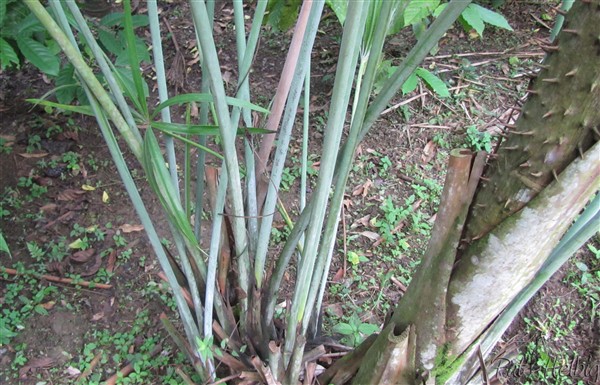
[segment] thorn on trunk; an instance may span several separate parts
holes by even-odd
[[[539,171],[537,172],[530,172],[530,175],[534,177],[538,178],[543,175],[543,172]]]
[[[579,151],[579,155],[583,160],[584,158],[584,154],[583,150],[582,145],[581,143],[578,143],[577,147],[578,153]]]
[[[555,180],[558,181],[558,176],[555,170],[553,168],[552,173],[552,174]]]
[[[526,136],[532,136],[536,133],[532,130],[530,131],[521,132],[519,131],[511,131],[512,134]]]
[[[517,150],[519,147],[515,145],[516,146],[504,146],[500,148],[503,150],[510,151]]]
[[[563,32],[566,33],[578,35],[580,35],[580,31],[579,30],[571,29],[562,29]]]
[[[551,110],[547,112],[543,115],[544,120],[545,119],[551,117],[553,115],[554,115],[555,112],[552,110]]]
[[[564,116],[570,116],[575,115],[575,110],[576,110],[574,106],[569,106],[565,111],[563,115]]]
[[[529,162],[530,161],[527,161],[523,163],[518,166],[522,168],[527,168],[531,166]]]
[[[576,76],[574,75],[578,72],[578,68],[576,68],[570,71],[565,74],[566,77],[571,77]]]
[[[541,48],[547,53],[558,52],[559,50],[559,49],[558,45],[541,45]]]
[[[559,8],[553,7],[556,12],[560,15],[565,16],[567,15],[567,12]]]
[[[545,78],[541,80],[542,82],[551,83],[560,83],[560,79],[558,78]]]

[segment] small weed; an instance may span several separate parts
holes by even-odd
[[[26,199],[27,201],[31,201],[44,195],[47,191],[47,187],[39,185],[33,181],[31,177],[26,178],[24,177],[20,177],[18,183],[18,187],[29,188],[29,195]]]
[[[488,153],[492,151],[492,137],[489,133],[485,132],[481,132],[473,125],[467,127],[465,141],[466,146],[474,151],[484,151],[488,152]]]
[[[32,153],[36,151],[41,150],[41,139],[39,135],[33,135],[28,138],[28,143],[26,148],[26,152],[28,153]]]
[[[346,322],[341,322],[333,326],[333,331],[342,335],[341,342],[353,347],[358,346],[365,338],[379,330],[379,326],[364,322],[360,318],[356,313],[353,313]]]

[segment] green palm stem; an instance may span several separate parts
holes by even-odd
[[[241,327],[244,329],[248,306],[248,297],[251,288],[250,279],[251,265],[247,248],[247,240],[241,183],[239,179],[239,167],[235,145],[236,129],[231,126],[231,119],[228,106],[225,99],[225,92],[216,49],[211,31],[208,26],[210,25],[206,6],[204,1],[192,1],[191,8],[194,22],[207,71],[206,75],[210,78],[211,92],[214,97],[216,114],[218,118],[226,164],[228,171],[229,196],[233,211],[232,224],[235,241],[235,249],[238,260],[240,289],[247,294],[240,300],[241,314]]]
[[[267,188],[267,192],[262,211],[263,215],[261,219],[255,256],[255,266],[254,273],[256,284],[260,290],[263,286],[266,260],[274,215],[278,199],[278,187],[280,183],[291,138],[292,129],[295,121],[297,108],[302,89],[304,79],[308,70],[309,58],[315,39],[324,3],[323,1],[313,2],[307,21],[304,38],[301,45],[301,49],[298,56],[302,58],[296,67],[290,83],[290,88],[283,118],[273,161],[271,165],[271,173]]]
[[[205,151],[199,151],[196,166],[196,173],[194,227],[194,234],[200,243],[201,238],[201,229],[203,210],[204,193],[205,183],[204,179],[206,156]],[[199,124],[203,125],[208,124],[209,112],[209,102],[200,102]],[[207,7],[210,29],[213,30],[214,16],[214,8],[215,4],[214,0],[207,0]],[[201,84],[201,93],[206,94],[210,93],[210,85],[208,79],[202,75]],[[201,146],[206,147],[207,137],[201,134],[198,141]],[[200,60],[202,74],[206,73],[204,61]],[[201,50],[199,46],[198,51],[201,55]],[[197,43],[199,40],[196,35]]]
[[[112,96],[115,100],[120,111],[134,135],[138,139],[140,143],[143,141],[140,133],[130,108],[113,73],[112,64],[107,59],[106,55],[102,49],[98,44],[85,19],[79,9],[74,0],[66,0],[65,3],[71,12],[77,24],[79,31],[83,36],[95,59],[101,71],[105,78]],[[61,4],[63,1],[52,0],[51,4],[56,3]],[[77,46],[74,40],[72,45]],[[68,30],[63,27],[64,32]]]
[[[327,280],[327,276],[333,253],[346,184],[352,165],[353,154],[347,153],[340,163],[340,169],[336,176],[335,190],[331,202],[331,209],[328,217],[318,258],[319,263],[314,272],[313,280],[321,283],[316,287],[311,287],[308,303],[312,304],[316,298],[317,302],[311,323],[312,330],[316,330],[320,310]],[[359,90],[355,95],[355,101],[353,107],[354,112],[350,129],[346,144],[351,148],[356,147],[359,135],[366,112],[377,72],[389,23],[392,17],[393,5],[392,1],[385,1],[379,11],[376,26],[371,32],[369,51],[374,53],[367,56],[364,64],[362,81]],[[303,325],[303,330],[307,330],[308,325],[307,321]]]
[[[286,340],[284,350],[284,359],[288,360],[294,355],[293,350],[304,348],[295,342],[299,327],[303,322],[304,317],[311,317],[312,309],[306,309],[309,287],[319,285],[311,280],[315,266],[316,258],[334,172],[336,155],[334,151],[325,151],[322,156],[319,176],[316,188],[311,198],[314,203],[314,208],[306,234],[303,255],[298,269],[297,280],[292,301],[292,307],[288,313],[287,320]],[[345,121],[345,117],[350,96],[358,58],[360,42],[363,34],[367,11],[368,3],[364,2],[350,2],[346,19],[333,91],[333,95],[323,145],[323,149],[334,149],[339,147]],[[290,367],[294,367],[296,363],[290,363]]]
[[[169,97],[164,64],[164,57],[162,47],[160,24],[158,13],[157,0],[148,0],[147,3],[149,23],[151,38],[153,58],[153,64],[156,72],[159,101],[162,102],[166,101]],[[165,144],[169,167],[170,172],[173,185],[176,189],[179,189],[177,170],[177,162],[175,152],[174,139],[168,135],[165,139]],[[166,123],[171,123],[170,107],[161,109],[161,120]],[[126,0],[125,4],[130,3],[130,0]]]

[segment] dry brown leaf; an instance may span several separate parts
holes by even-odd
[[[74,217],[75,213],[74,211],[69,211],[67,212],[56,219],[56,221],[59,221],[64,223],[69,221]]]
[[[144,230],[144,226],[140,224],[136,225],[126,224],[124,224],[119,227],[119,229],[124,233],[138,232]]]
[[[341,318],[344,314],[341,304],[337,303],[332,303],[334,304],[330,304],[325,307],[325,310],[327,314]]]
[[[24,366],[19,370],[19,374],[20,378],[25,378],[28,376],[29,372],[33,373],[36,369],[45,368],[50,368],[55,362],[54,358],[46,357],[42,357],[33,359]]]
[[[429,141],[428,141],[423,150],[423,153],[421,157],[421,161],[426,164],[427,163],[428,163],[435,157],[437,149],[437,145],[431,140]]]
[[[48,153],[19,153],[18,155],[24,158],[40,158],[44,157],[48,155]]]
[[[84,277],[88,277],[93,275],[97,273],[102,263],[102,257],[100,253],[99,253],[95,255],[95,260],[94,264],[90,266],[86,266],[87,268],[86,270],[80,273],[80,276]]]
[[[58,205],[53,203],[50,203],[40,207],[40,211],[46,214],[53,212],[57,209]]]
[[[55,306],[56,302],[57,301],[50,301],[46,302],[39,305],[46,310],[50,310]]]
[[[8,135],[0,134],[0,139],[2,139],[6,142],[4,144],[5,146],[10,145],[16,140],[16,136],[14,135]]]
[[[95,322],[100,320],[100,319],[104,318],[104,313],[102,312],[98,312],[100,313],[96,313],[92,316],[91,321]]]
[[[58,140],[72,140],[76,142],[80,141],[79,140],[78,132],[74,131],[70,131],[68,132],[63,132],[58,134],[57,137]]]
[[[75,200],[81,195],[86,193],[86,192],[82,190],[67,189],[60,192],[59,193],[57,197],[57,200],[62,201],[70,201]]]
[[[360,226],[369,227],[370,214],[368,214],[356,220],[350,227],[350,229],[354,229]]]
[[[343,202],[344,208],[347,210],[349,210],[353,204],[351,200],[352,199],[346,198],[348,199],[344,199]]]
[[[69,366],[65,371],[68,376],[71,377],[75,377],[80,375],[81,373],[82,372],[78,369],[71,366]]]
[[[117,255],[117,254],[116,250],[113,249],[110,253],[108,258],[106,270],[107,272],[111,273],[114,271]]]
[[[362,231],[364,232],[360,232],[359,234],[372,240],[375,241],[379,240],[381,238],[379,234],[375,232],[369,231]]]
[[[344,273],[344,269],[340,267],[332,279],[332,282],[340,282],[343,278],[345,274]]]
[[[96,249],[91,248],[90,249],[78,251],[70,256],[70,260],[77,263],[83,263],[88,262],[94,253]]]

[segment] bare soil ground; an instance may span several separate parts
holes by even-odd
[[[26,65],[22,70],[0,73],[0,133],[11,150],[0,152],[1,231],[12,251],[12,257],[1,254],[0,266],[16,269],[24,275],[0,275],[0,333],[6,333],[6,341],[0,343],[0,384],[42,384],[99,383],[130,363],[137,363],[132,374],[116,383],[149,384],[180,384],[176,370],[192,373],[163,328],[158,316],[164,312],[172,319],[178,319],[167,289],[156,273],[160,271],[93,119],[48,113],[25,102],[26,98],[39,97],[51,87],[37,71]],[[543,56],[538,41],[547,37],[554,12],[546,2],[506,1],[502,10],[515,32],[487,28],[483,40],[473,39],[457,27],[450,31],[424,65],[451,86],[452,98],[441,99],[424,86],[409,95],[399,96],[361,144],[348,188],[338,243],[331,270],[330,287],[323,305],[325,319],[322,333],[329,334],[337,322],[355,322],[379,325],[404,292],[426,242],[439,199],[450,148],[495,145],[495,135],[518,114],[511,108],[520,104],[527,88],[527,76]],[[597,315],[599,258],[585,247],[535,297],[510,328],[497,350],[509,365],[495,374],[500,383],[600,384],[600,326]],[[318,172],[323,123],[333,82],[340,31],[333,15],[328,15],[318,36],[313,61],[314,65],[310,151],[314,172]],[[281,42],[289,41],[290,32],[268,32],[263,39],[250,77],[260,104],[267,104],[273,94],[284,59]],[[200,88],[192,27],[183,15],[188,14],[185,2],[174,1],[162,10],[185,57],[184,68],[173,81],[186,92]],[[215,27],[221,35],[222,71],[236,79],[236,65],[230,51],[232,25],[230,5],[224,4],[219,11],[225,17]],[[298,164],[290,161],[287,177],[290,193],[283,195],[289,212],[297,214]],[[399,61],[413,42],[411,33],[392,38],[386,56],[393,64]],[[39,277],[41,273],[76,280],[72,283],[48,281]],[[111,285],[106,288],[76,285],[80,280]],[[581,282],[586,265],[595,289]],[[85,242],[91,252],[79,253],[73,242]],[[301,142],[291,143],[290,154],[300,154]],[[285,238],[286,227],[281,219],[275,226]],[[165,61],[172,63],[176,54],[172,48]],[[152,202],[149,191],[142,191],[144,198]],[[149,205],[159,217],[158,205]],[[380,237],[388,230],[390,241]],[[480,134],[468,130],[473,125]]]

